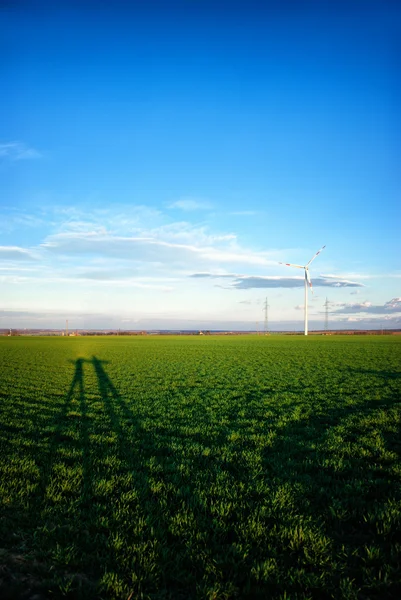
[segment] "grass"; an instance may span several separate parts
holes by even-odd
[[[399,598],[401,594],[401,401],[401,339],[389,336],[345,337],[240,337],[98,338],[0,338],[0,590],[3,598],[150,598],[154,599],[303,598]]]

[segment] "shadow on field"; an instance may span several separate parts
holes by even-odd
[[[146,594],[158,594],[163,588],[169,597],[180,598],[195,597],[197,580],[195,573],[201,571],[202,561],[188,540],[188,527],[194,526],[193,505],[184,513],[192,522],[175,523],[176,517],[186,503],[196,500],[196,492],[190,477],[179,471],[180,464],[171,447],[164,438],[165,430],[156,426],[144,427],[129,405],[119,393],[103,367],[108,363],[94,356],[92,360],[100,392],[111,430],[117,435],[116,454],[120,462],[120,472],[129,478],[121,482],[123,490],[128,494],[135,492],[135,499],[129,504],[131,512],[127,521],[120,519],[115,513],[112,517],[114,530],[118,533],[118,541],[111,550],[111,561],[109,568],[113,565],[117,571],[124,574],[123,579],[129,593],[139,593],[146,590]],[[215,524],[213,535],[218,535],[219,527]],[[208,529],[209,523],[205,521],[203,531]]]
[[[24,434],[18,436],[21,452],[21,462],[35,463],[35,469],[30,471],[32,482],[25,481],[25,487],[31,490],[29,499],[22,499],[11,507],[11,514],[2,513],[7,518],[8,530],[2,542],[14,549],[10,552],[0,551],[0,590],[2,598],[8,599],[36,597],[35,590],[41,591],[38,600],[43,598],[42,594],[46,590],[53,596],[63,580],[69,547],[78,534],[82,522],[66,503],[75,500],[72,490],[68,488],[69,476],[75,469],[78,462],[82,464],[84,475],[80,480],[90,483],[90,470],[88,462],[89,443],[84,384],[84,358],[71,361],[75,368],[72,382],[58,412],[51,411],[41,400],[27,399],[28,406],[21,401],[21,422],[26,422]],[[48,551],[56,557],[54,564],[48,564]],[[55,546],[58,552],[52,553]]]
[[[299,570],[313,568],[307,554],[320,552],[319,546],[326,538],[331,549],[331,593],[341,590],[341,597],[360,598],[398,598],[401,593],[398,549],[401,542],[401,515],[397,507],[401,501],[400,472],[389,466],[396,464],[395,455],[401,456],[399,395],[391,395],[386,399],[328,409],[315,416],[291,422],[281,429],[272,447],[264,452],[264,472],[269,475],[274,488],[287,493],[284,503],[278,499],[275,525],[281,526],[283,548],[281,553],[284,560]],[[296,573],[289,572],[287,578],[287,592],[295,594],[302,592]],[[328,589],[318,592],[312,577],[309,588],[303,588],[316,597],[333,597]],[[298,515],[300,538],[294,542],[294,520],[288,517],[292,514]],[[358,373],[368,373],[387,378],[394,377],[394,373],[354,370]],[[341,589],[348,577],[349,596]],[[312,538],[319,529],[322,541]],[[308,520],[314,526],[306,536]],[[347,578],[342,572],[345,560],[347,567]],[[376,559],[371,558],[370,552],[376,552]]]
[[[89,444],[84,383],[84,367],[85,359],[80,358],[75,361],[71,361],[75,366],[74,376],[61,411],[56,417],[54,431],[48,451],[48,457],[45,467],[42,471],[42,478],[40,484],[42,492],[42,501],[45,500],[49,491],[54,492],[49,486],[51,477],[56,465],[67,469],[75,464],[74,453],[70,457],[67,451],[72,448],[80,452],[84,473],[89,474],[88,461],[88,448]],[[84,482],[89,478],[84,476]],[[76,406],[72,406],[73,400]],[[77,408],[73,412],[71,408]]]
[[[105,369],[108,363],[95,356],[91,359],[110,428],[117,436],[112,454],[119,459],[121,477],[130,476],[120,491],[128,494],[135,491],[135,500],[125,505],[137,519],[136,523],[125,521],[116,509],[110,517],[112,535],[108,542],[111,562],[130,591],[152,595],[164,589],[167,596],[177,598],[205,596],[213,589],[223,590],[227,597],[264,598],[267,593],[279,595],[285,590],[295,595],[306,592],[313,597],[328,598],[343,586],[349,586],[349,596],[368,584],[370,598],[398,597],[400,583],[396,576],[395,545],[400,542],[399,521],[388,509],[388,499],[396,496],[400,477],[387,469],[387,452],[397,452],[397,435],[394,429],[382,436],[385,449],[379,450],[374,444],[375,414],[394,408],[394,397],[362,404],[321,409],[319,414],[292,416],[280,426],[279,421],[290,404],[271,407],[265,430],[274,427],[277,434],[269,447],[261,452],[253,438],[255,422],[246,408],[260,400],[260,394],[248,392],[238,399],[242,410],[233,403],[226,407],[222,426],[212,420],[204,403],[207,399],[204,393],[188,407],[185,416],[176,415],[156,424],[144,424],[113,384]],[[388,564],[384,583],[379,561],[366,564],[366,547],[380,548],[382,562]],[[260,454],[262,469],[254,473],[253,453]],[[344,577],[344,560],[348,566]],[[102,477],[111,477],[105,470]],[[266,564],[276,565],[273,571]]]
[[[14,520],[20,550],[10,555],[4,576],[0,566],[0,590],[5,598],[29,599],[37,591],[46,597],[95,598],[120,597],[145,597],[162,599],[214,598],[397,598],[401,590],[397,544],[401,544],[399,472],[392,468],[392,453],[399,453],[399,420],[387,418],[397,399],[393,397],[332,407],[312,394],[306,403],[302,385],[279,389],[283,397],[272,403],[273,389],[249,389],[240,394],[232,385],[217,390],[230,399],[226,404],[212,393],[217,389],[177,386],[163,402],[164,418],[146,419],[135,404],[142,388],[135,388],[135,398],[125,399],[106,372],[109,362],[94,356],[74,361],[75,373],[58,415],[48,422],[47,445],[40,451],[33,431],[29,432],[40,477],[29,501],[20,507]],[[389,379],[385,371],[367,373]],[[372,560],[366,553],[366,547],[372,548]]]
[[[84,359],[78,359],[75,361],[71,361],[75,366],[74,376],[64,402],[59,413],[55,415],[46,433],[47,437],[51,439],[46,452],[39,456],[37,461],[40,469],[41,475],[37,491],[36,500],[38,514],[46,498],[50,481],[55,464],[59,461],[63,454],[63,447],[72,443],[73,439],[71,432],[71,419],[68,418],[68,412],[71,407],[71,403],[74,397],[78,397],[81,407],[84,403],[84,376],[83,367]]]
[[[365,374],[378,376],[378,377],[391,380],[392,379],[396,379],[401,378],[401,372],[399,371],[378,370],[370,369],[359,368],[355,368],[347,367],[347,371],[352,374]]]

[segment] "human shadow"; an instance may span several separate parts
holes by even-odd
[[[19,432],[16,440],[23,451],[22,465],[27,462],[33,466],[26,475],[25,488],[30,490],[23,503],[16,501],[1,514],[9,526],[9,534],[4,536],[2,542],[11,549],[1,557],[3,572],[0,588],[4,598],[24,598],[38,590],[43,593],[44,586],[57,596],[57,588],[48,573],[54,570],[53,576],[61,580],[72,561],[67,556],[73,541],[79,541],[82,521],[82,510],[75,511],[75,507],[81,494],[80,487],[86,488],[91,479],[91,470],[88,458],[89,435],[84,380],[84,358],[69,362],[74,366],[73,379],[57,413],[44,403],[33,399],[28,405],[30,409],[24,416],[29,425],[23,433]],[[57,557],[54,561],[55,549]]]
[[[42,478],[40,484],[43,493],[45,496],[51,474],[53,467],[58,458],[59,453],[58,450],[65,443],[70,444],[75,439],[71,436],[70,427],[70,421],[67,416],[72,401],[75,396],[78,399],[79,405],[82,408],[85,402],[84,381],[84,373],[83,369],[84,359],[80,358],[74,361],[70,361],[75,367],[74,375],[72,381],[61,410],[56,416],[52,426],[54,431],[48,448],[46,464],[42,472]]]
[[[76,471],[80,464],[82,468],[82,476],[75,475],[82,483],[83,490],[81,495],[83,500],[87,495],[87,491],[90,487],[91,475],[89,452],[89,429],[87,413],[87,403],[85,395],[84,370],[84,365],[87,360],[83,358],[79,358],[69,362],[75,366],[73,378],[61,410],[55,417],[49,428],[52,433],[51,440],[46,453],[43,457],[44,461],[41,468],[41,476],[36,497],[36,510],[38,518],[42,513],[51,514],[51,508],[59,502],[60,494],[58,488],[63,486],[62,480],[72,475],[72,471]],[[66,487],[64,495],[73,497],[76,490],[76,485],[69,490]],[[68,529],[68,525],[64,524],[65,528]]]
[[[123,528],[118,512],[113,510],[113,506],[108,505],[104,513],[108,518],[114,529],[124,541],[124,546],[119,549],[115,545],[111,562],[120,572],[128,574],[131,562],[144,560],[133,552],[133,547],[151,543],[156,557],[151,570],[142,569],[136,570],[135,576],[139,582],[136,592],[143,588],[149,593],[156,593],[160,587],[175,588],[176,598],[195,595],[195,582],[190,575],[191,556],[183,539],[171,532],[171,520],[174,514],[174,507],[177,489],[173,490],[166,480],[172,480],[177,473],[173,460],[169,462],[169,473],[163,473],[160,462],[172,455],[171,448],[163,444],[163,439],[157,429],[147,430],[133,409],[119,392],[106,372],[104,366],[108,363],[93,355],[92,362],[97,378],[99,393],[103,402],[110,428],[117,436],[115,449],[119,462],[119,470],[122,481],[121,493],[130,494],[135,491],[135,499],[131,504],[132,515],[136,515],[133,522],[125,523]],[[166,568],[166,556],[171,557],[174,551],[180,556],[181,581],[174,571]],[[168,487],[167,496],[172,504],[161,506],[161,491],[160,486]],[[110,474],[103,470],[103,476],[107,478]],[[192,488],[189,480],[185,483]],[[180,476],[180,484],[185,479]],[[130,547],[130,552],[125,551]]]
[[[235,529],[237,511],[232,507],[220,520],[219,512],[223,511],[226,499],[230,506],[235,502],[235,490],[230,491],[230,484],[237,481],[242,488],[249,483],[242,465],[236,462],[236,453],[227,449],[227,431],[212,422],[201,400],[197,404],[187,417],[176,415],[150,424],[139,416],[132,401],[128,402],[115,386],[105,370],[106,362],[93,355],[92,362],[97,378],[98,387],[111,428],[117,435],[116,447],[121,480],[127,476],[127,485],[122,484],[121,496],[134,493],[136,499],[131,505],[131,510],[137,521],[142,523],[141,528],[136,521],[125,523],[123,530],[118,512],[109,505],[104,515],[119,533],[120,547],[115,548],[113,562],[130,586],[128,574],[132,571],[132,561],[143,561],[132,549],[143,544],[151,544],[156,557],[149,571],[142,569],[134,571],[138,582],[130,591],[135,594],[144,589],[149,594],[163,593],[170,598],[193,598],[206,593],[209,586],[217,585],[212,570],[226,575],[228,587],[236,570],[239,575],[238,585],[245,585],[246,574],[241,571],[242,558],[235,543],[238,539]],[[238,410],[231,406],[227,410],[227,419],[233,432],[241,429]],[[221,497],[221,485],[226,486],[228,499]],[[205,571],[212,568],[210,575],[205,579]],[[102,477],[108,477],[104,470]]]

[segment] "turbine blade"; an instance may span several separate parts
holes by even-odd
[[[283,265],[292,267],[304,269],[306,267],[302,266],[288,263],[285,263],[279,262],[279,264],[283,264]]]
[[[317,252],[316,253],[307,264],[306,266],[309,266],[312,262],[321,252],[326,246],[325,245]]]

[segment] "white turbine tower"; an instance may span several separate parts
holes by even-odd
[[[308,336],[308,284],[310,287],[313,294],[312,283],[309,274],[309,266],[312,262],[320,253],[326,246],[323,246],[311,259],[305,266],[298,265],[286,263],[278,263],[288,266],[297,268],[304,269],[305,277],[305,292],[304,315],[304,325],[305,329],[304,334]]]

